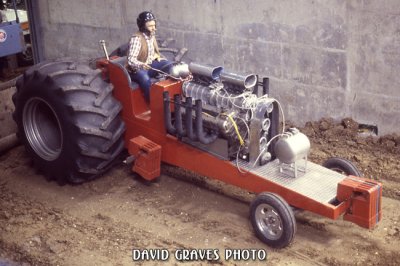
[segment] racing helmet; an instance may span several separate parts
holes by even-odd
[[[156,20],[155,16],[152,13],[148,11],[144,11],[138,15],[137,21],[137,25],[139,29],[139,31],[143,32],[147,32],[147,29],[145,27],[146,22],[151,21],[156,21]]]

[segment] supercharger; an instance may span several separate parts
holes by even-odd
[[[168,93],[164,93],[164,108],[165,122],[168,133],[205,150],[215,142],[219,142],[219,149],[227,151],[223,156],[227,159],[245,160],[254,165],[264,165],[278,156],[283,163],[292,163],[307,154],[310,147],[308,138],[297,130],[290,130],[290,132],[281,132],[279,120],[280,113],[283,113],[279,103],[276,99],[269,97],[268,79],[264,78],[261,83],[255,74],[243,75],[226,72],[222,67],[190,63],[189,68],[192,78],[183,82],[182,87],[182,94],[175,95],[172,102],[173,112],[171,112],[171,101]]]

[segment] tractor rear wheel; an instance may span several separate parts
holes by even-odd
[[[13,96],[15,110],[13,117],[18,127],[18,136],[33,160],[35,167],[44,174],[49,180],[54,179],[60,184],[71,183],[81,183],[91,179],[101,174],[109,168],[114,160],[124,148],[123,136],[125,126],[118,114],[121,109],[121,104],[112,97],[112,85],[102,80],[100,71],[91,69],[86,64],[69,61],[56,61],[54,62],[45,62],[31,67],[17,82],[17,91]]]

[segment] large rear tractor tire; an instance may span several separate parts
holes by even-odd
[[[100,70],[92,70],[86,64],[69,61],[57,61],[55,62],[45,62],[34,66],[25,72],[24,76],[17,80],[17,91],[13,96],[15,110],[13,117],[18,127],[18,136],[32,158],[36,168],[43,173],[50,180],[55,180],[60,184],[70,183],[77,184],[93,179],[101,174],[111,167],[112,163],[124,148],[123,136],[125,126],[118,114],[121,109],[121,104],[112,97],[112,85],[102,80]]]

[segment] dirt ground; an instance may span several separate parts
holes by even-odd
[[[377,138],[359,129],[359,125],[350,119],[345,119],[339,124],[328,118],[320,121],[308,123],[301,130],[309,136],[312,142],[311,161],[321,163],[329,157],[338,156],[352,160],[367,177],[381,181],[384,185],[383,220],[372,230],[367,230],[340,219],[335,221],[305,212],[296,213],[297,233],[292,245],[282,250],[271,249],[256,238],[249,221],[249,203],[254,195],[215,181],[189,175],[169,166],[163,166],[163,174],[157,183],[144,183],[123,164],[117,166],[95,181],[77,186],[59,186],[54,182],[47,182],[40,174],[36,173],[22,146],[15,148],[0,156],[0,265],[135,265],[131,257],[133,249],[146,249],[157,248],[168,249],[171,255],[166,264],[182,264],[174,259],[174,251],[181,249],[218,249],[222,257],[225,249],[266,249],[268,265],[400,265],[400,136],[394,135]],[[261,264],[261,261],[227,261],[222,258],[214,263],[222,265]],[[205,260],[182,263],[188,265],[203,265]],[[159,265],[158,261],[148,262],[144,265]]]

